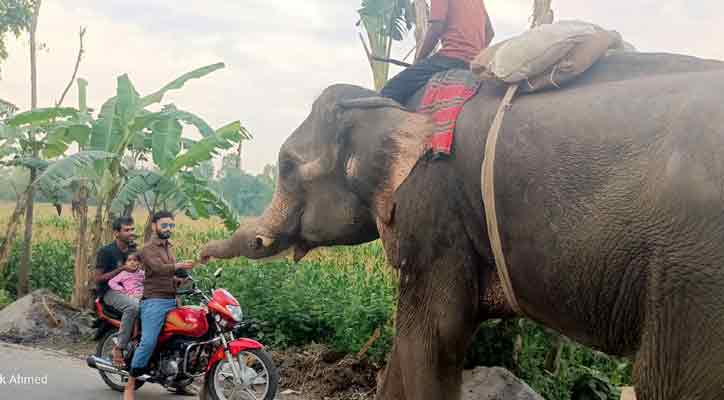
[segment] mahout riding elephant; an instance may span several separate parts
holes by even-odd
[[[498,141],[495,166],[495,199],[502,247],[519,313],[582,343],[612,354],[635,359],[634,380],[639,400],[724,400],[724,97],[724,63],[668,54],[623,53],[607,56],[573,84],[561,89],[517,97],[506,115]],[[209,242],[202,251],[203,258],[268,257],[292,248],[297,261],[315,247],[359,244],[381,238],[389,263],[401,273],[394,345],[376,395],[379,400],[459,399],[464,354],[482,320],[515,316],[502,288],[489,241],[481,192],[481,168],[485,139],[505,88],[485,82],[476,96],[466,104],[457,122],[452,156],[435,160],[425,157],[425,139],[432,131],[430,120],[362,88],[348,85],[332,85],[315,101],[310,114],[283,144],[278,158],[279,178],[273,200],[261,217],[244,223],[228,240]]]

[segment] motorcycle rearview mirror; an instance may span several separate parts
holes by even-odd
[[[217,285],[217,281],[219,277],[220,277],[223,270],[224,269],[220,267],[214,272],[212,282],[212,286],[215,288]]]

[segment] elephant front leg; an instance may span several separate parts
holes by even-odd
[[[400,358],[397,352],[397,344],[393,342],[393,347],[390,354],[386,368],[378,374],[378,384],[376,396],[376,400],[406,400],[403,384],[402,371],[400,367]]]
[[[464,278],[468,274],[461,274],[451,282],[448,269],[444,280],[441,276],[430,276],[431,280],[408,277],[403,273],[401,277],[401,287],[397,315],[397,330],[389,363],[377,393],[377,400],[417,400],[460,399],[463,363],[466,350],[470,343],[478,325],[475,316],[475,291],[472,284]]]

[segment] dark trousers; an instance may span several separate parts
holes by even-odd
[[[402,71],[397,75],[388,81],[379,94],[383,97],[391,98],[403,105],[420,89],[424,87],[431,77],[437,73],[452,69],[469,69],[469,64],[463,60],[451,58],[436,54],[421,61]]]

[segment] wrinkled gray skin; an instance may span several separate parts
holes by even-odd
[[[496,169],[496,201],[503,247],[516,294],[524,315],[607,353],[635,358],[635,383],[639,400],[724,399],[724,122],[724,64],[671,55],[625,54],[609,57],[582,77],[579,83],[561,90],[518,97],[507,115],[498,143]],[[423,139],[430,129],[425,117],[398,109],[383,100],[358,100],[374,94],[358,87],[339,85],[328,88],[315,103],[310,115],[283,145],[279,155],[279,187],[268,210],[257,220],[244,225],[228,241],[212,242],[202,251],[203,256],[263,258],[293,247],[297,260],[313,247],[366,242],[381,237],[391,264],[400,270],[400,290],[394,346],[382,381],[378,386],[378,399],[432,400],[458,398],[464,354],[481,320],[513,315],[501,291],[489,246],[480,190],[480,172],[485,138],[503,91],[488,84],[462,111],[456,132],[454,154],[445,160],[415,162]]]

